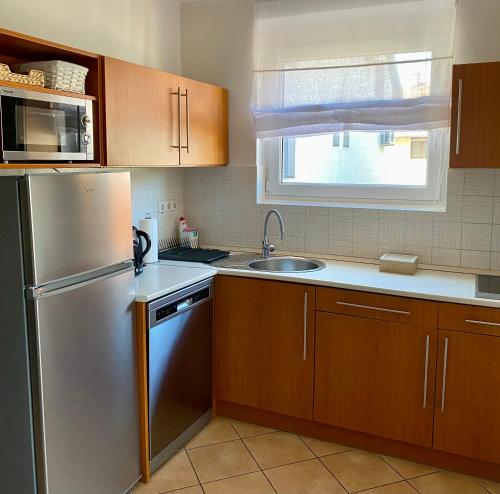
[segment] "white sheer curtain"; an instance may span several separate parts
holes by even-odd
[[[307,135],[346,130],[429,130],[449,128],[452,61],[456,0],[310,0],[256,0],[254,44],[254,80],[252,104],[256,134],[258,138]]]

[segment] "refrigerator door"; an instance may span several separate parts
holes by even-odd
[[[37,448],[37,470],[40,494],[123,494],[140,478],[138,408],[134,327],[134,272],[132,267],[119,272],[53,291],[45,292],[29,302],[30,330],[35,358],[32,367],[34,382],[35,432]]]
[[[25,240],[28,284],[37,286],[74,275],[91,271],[119,263],[132,257],[131,204],[130,177],[128,172],[114,172],[112,173],[89,173],[32,175],[26,178],[24,191],[23,211],[26,217]]]

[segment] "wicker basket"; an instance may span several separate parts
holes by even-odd
[[[39,70],[31,69],[27,75],[24,74],[12,73],[8,65],[0,63],[0,81],[7,81],[31,85],[38,86],[44,86],[44,73]]]
[[[31,62],[18,65],[17,68],[22,72],[26,72],[31,69],[43,70],[45,78],[45,87],[84,94],[85,92],[85,80],[89,69],[79,65],[68,62],[57,60],[49,61]]]

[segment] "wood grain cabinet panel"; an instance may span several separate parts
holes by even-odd
[[[451,130],[450,167],[473,168],[500,167],[500,122],[498,117],[500,113],[500,62],[457,65],[453,66],[453,76]]]
[[[181,115],[180,130],[181,140],[180,161],[181,165],[192,166],[209,166],[224,165],[228,163],[228,95],[226,89],[181,77],[180,81],[181,95]]]
[[[316,321],[316,357],[314,403],[314,420],[339,427],[385,437],[423,446],[432,447],[433,408],[435,385],[435,372],[437,333],[436,329],[366,318],[317,312]]]
[[[499,418],[500,402],[500,338],[460,332],[439,330],[439,343],[434,428],[434,448],[446,452],[493,463],[500,463],[500,422]]]
[[[223,276],[218,276],[215,285],[215,395],[217,399],[300,418],[312,420],[313,394],[315,303],[315,287],[298,284]]]
[[[439,327],[445,329],[496,336],[500,336],[500,310],[496,308],[446,303],[439,304]]]
[[[142,66],[110,58],[104,57],[105,128],[106,164],[110,166],[132,167],[137,166],[179,166],[179,150],[173,147],[178,143],[178,98],[175,94],[179,84],[178,76]]]
[[[317,309],[323,311],[389,321],[432,327],[436,327],[438,312],[438,304],[433,302],[402,297],[333,288],[317,287]]]

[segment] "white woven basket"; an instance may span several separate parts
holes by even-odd
[[[79,65],[68,62],[57,60],[50,61],[30,62],[21,64],[16,67],[21,72],[27,72],[31,69],[35,69],[43,71],[45,80],[44,85],[48,88],[85,94],[85,80],[89,69]]]

